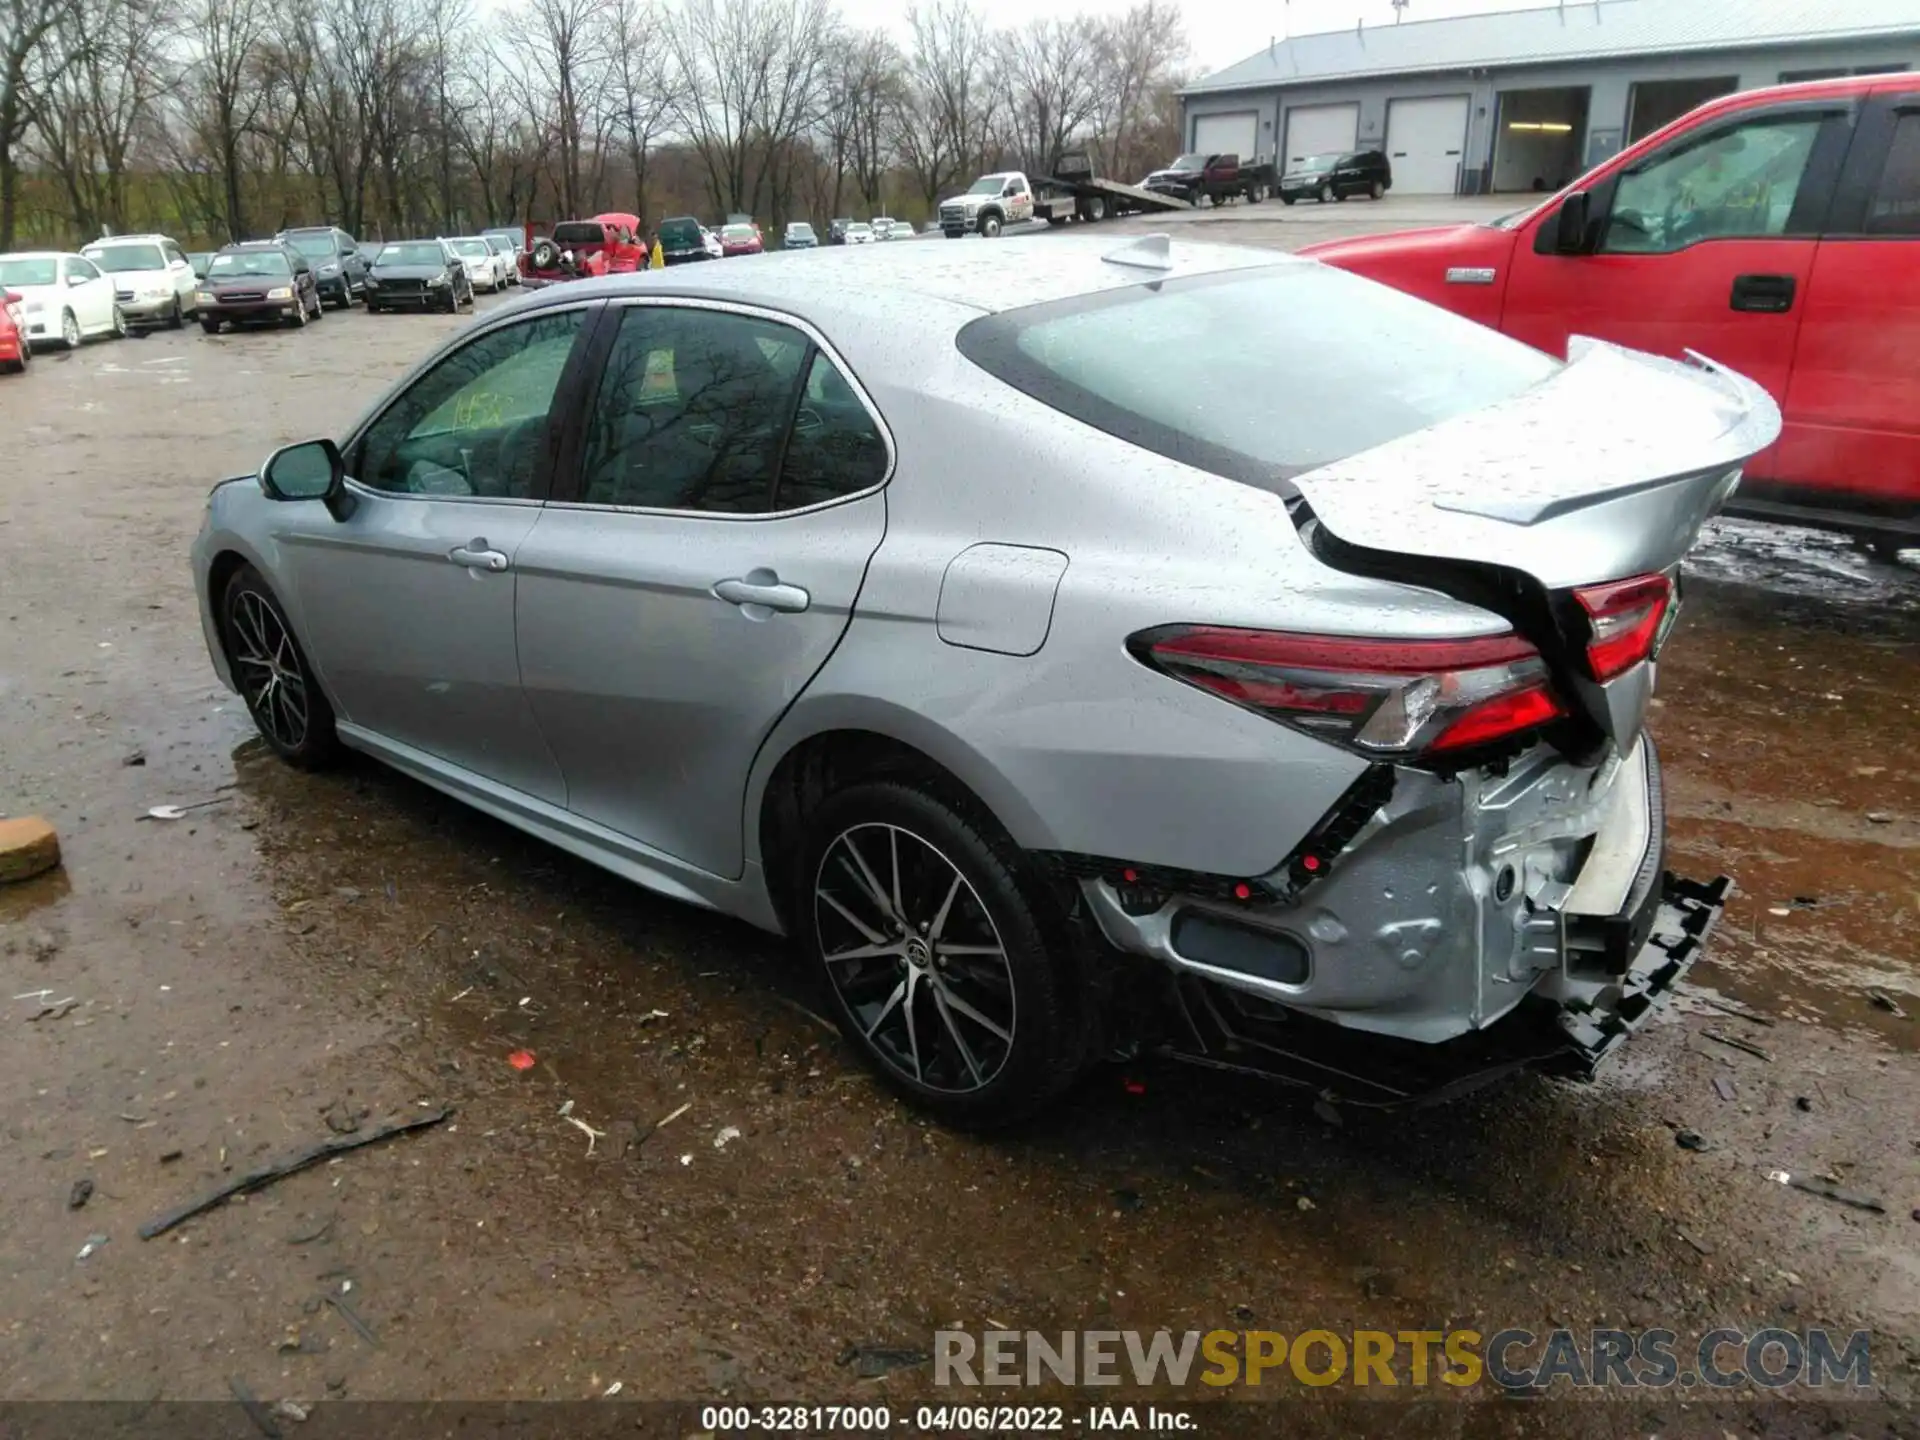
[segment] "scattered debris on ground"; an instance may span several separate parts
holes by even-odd
[[[836,1363],[843,1367],[851,1365],[857,1378],[878,1379],[895,1370],[915,1368],[930,1363],[931,1355],[926,1351],[905,1347],[891,1347],[874,1344],[853,1344],[847,1346],[837,1358]]]
[[[1906,1018],[1906,1011],[1889,995],[1879,988],[1871,988],[1866,992],[1869,1000],[1875,1007],[1892,1015],[1896,1018]]]
[[[530,1050],[520,1049],[510,1053],[507,1058],[507,1062],[514,1070],[523,1072],[532,1068],[537,1062],[535,1055]]]
[[[1708,1142],[1699,1133],[1690,1129],[1681,1128],[1675,1132],[1675,1141],[1680,1148],[1695,1152],[1701,1152],[1709,1149]]]
[[[249,1173],[196,1200],[147,1222],[138,1230],[142,1239],[151,1239],[235,1196],[252,1192],[334,1156],[442,1123],[453,1114],[451,1107],[443,1107],[428,1114],[382,1127],[371,1132],[319,1143],[284,1160]]]
[[[269,1440],[281,1440],[283,1432],[269,1408],[260,1401],[245,1381],[236,1376],[230,1376],[228,1380],[229,1390],[254,1426]]]
[[[1736,1098],[1737,1092],[1734,1082],[1728,1077],[1715,1075],[1712,1079],[1712,1087],[1721,1100],[1731,1102]]]
[[[329,1294],[324,1297],[325,1303],[335,1310],[362,1341],[374,1348],[380,1348],[380,1341],[377,1334],[364,1318],[340,1295]]]
[[[1751,1055],[1765,1062],[1771,1063],[1772,1058],[1771,1054],[1759,1046],[1738,1037],[1730,1036],[1714,1030],[1704,1028],[1699,1032],[1703,1038]]]
[[[84,1261],[109,1242],[110,1237],[105,1234],[97,1233],[88,1236],[76,1256],[76,1261]]]
[[[1776,1170],[1768,1173],[1768,1178],[1774,1182],[1860,1210],[1881,1214],[1886,1213],[1886,1205],[1874,1197],[1841,1188],[1832,1182],[1818,1176],[1794,1175],[1786,1171]]]
[[[725,1149],[731,1142],[740,1138],[742,1133],[738,1127],[728,1125],[717,1132],[713,1140],[713,1147],[717,1150]]]
[[[81,1178],[72,1184],[67,1203],[68,1209],[75,1210],[83,1208],[91,1198],[95,1189],[93,1180],[89,1178]]]

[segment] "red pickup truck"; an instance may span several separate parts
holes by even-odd
[[[520,263],[524,279],[536,285],[614,273],[630,272],[644,266],[647,254],[636,215],[611,211],[588,219],[563,222],[555,226],[551,237],[531,239]]]
[[[1780,440],[1750,462],[1730,512],[1845,530],[1882,555],[1920,543],[1920,76],[1902,74],[1823,81],[1749,91],[1711,101],[1605,162],[1541,205],[1500,220],[1322,243],[1303,252],[1419,296],[1558,355],[1571,335],[1584,334],[1675,357],[1690,349],[1748,375],[1769,390],[1784,412]]]

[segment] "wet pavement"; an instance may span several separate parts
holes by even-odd
[[[205,338],[195,331],[92,347],[0,384],[0,433],[9,438],[0,538],[0,812],[50,817],[67,852],[61,874],[0,892],[0,1124],[0,1398],[226,1399],[234,1375],[265,1399],[590,1396],[906,1400],[932,1392],[924,1367],[859,1381],[840,1358],[857,1343],[927,1349],[934,1328],[1548,1328],[1552,1325],[1868,1327],[1882,1393],[1912,1399],[1920,1346],[1920,978],[1912,935],[1920,918],[1920,570],[1871,562],[1834,538],[1724,523],[1699,552],[1657,702],[1677,868],[1737,875],[1741,888],[1695,985],[1593,1085],[1523,1078],[1437,1111],[1323,1121],[1298,1097],[1162,1066],[1103,1070],[1028,1134],[986,1141],[927,1125],[878,1091],[831,1030],[782,946],[747,928],[651,897],[366,761],[308,776],[273,762],[206,663],[185,556],[210,483],[319,428],[338,432],[455,322],[350,312],[300,333]],[[275,1157],[447,1103],[449,1123],[324,1164],[143,1242],[142,1222]],[[1820,1175],[1885,1203],[1873,1214],[1771,1182],[1768,1171]],[[1567,1434],[1565,1421],[1534,1406],[1517,1429]],[[175,822],[142,818],[151,805],[205,803]]]

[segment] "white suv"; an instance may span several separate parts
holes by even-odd
[[[118,307],[130,326],[168,326],[178,329],[195,310],[196,277],[186,255],[173,240],[160,234],[113,236],[86,245],[80,252],[112,280]]]

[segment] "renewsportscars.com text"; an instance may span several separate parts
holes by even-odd
[[[1256,1387],[1265,1385],[1463,1387],[1490,1384],[1506,1389],[1532,1389],[1562,1385],[1578,1388],[1761,1387],[1871,1388],[1870,1339],[1866,1332],[1713,1329],[1689,1340],[1668,1329],[1529,1330],[1512,1328],[1486,1333],[1474,1330],[1232,1331],[985,1331],[939,1330],[934,1337],[934,1381],[941,1386],[1035,1386],[1050,1383],[1084,1386]]]

